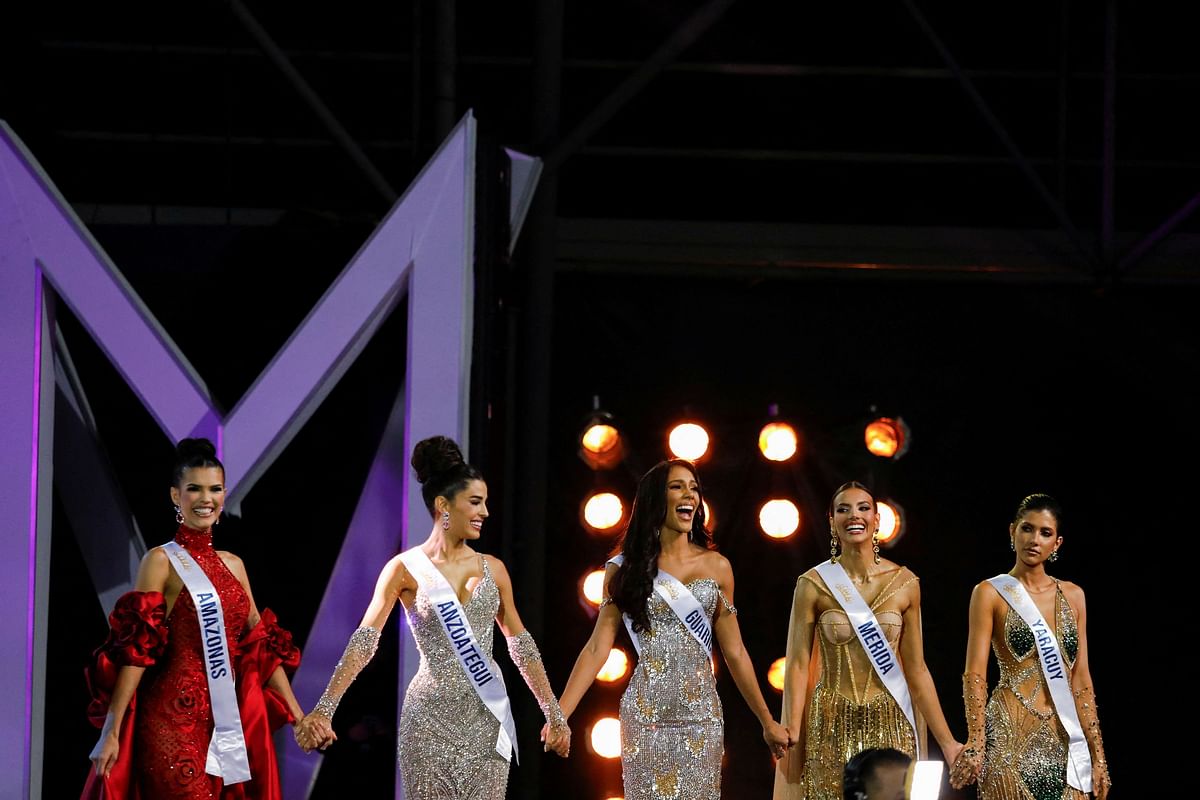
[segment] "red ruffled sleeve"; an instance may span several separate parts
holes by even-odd
[[[162,592],[133,592],[121,595],[109,617],[110,631],[105,643],[93,653],[94,662],[84,670],[91,697],[87,711],[90,721],[98,728],[102,728],[107,714],[118,673],[122,666],[148,667],[154,665],[165,649],[169,632],[166,623],[166,604]],[[101,779],[91,769],[81,797],[85,800],[100,800],[132,798],[137,797],[137,787],[132,772],[133,737],[137,695],[131,698],[119,732],[120,749],[118,759],[108,777]]]
[[[93,653],[93,662],[85,671],[91,698],[88,708],[89,719],[97,728],[102,727],[106,716],[119,669],[123,666],[148,667],[154,665],[165,650],[169,632],[166,622],[166,603],[162,592],[141,592],[133,591],[120,596],[109,616],[110,632],[104,644]]]

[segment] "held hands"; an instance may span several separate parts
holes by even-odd
[[[568,757],[570,748],[571,732],[569,726],[565,724],[552,726],[547,722],[543,727],[540,737],[546,752],[552,751],[562,758]]]
[[[772,719],[763,726],[763,739],[767,744],[773,757],[777,759],[782,759],[787,750],[795,744],[797,740],[790,730]]]
[[[338,738],[333,731],[330,719],[324,715],[315,712],[311,712],[294,725],[293,729],[295,741],[306,754],[315,749],[324,750]]]
[[[984,757],[983,747],[972,742],[968,742],[966,746],[955,743],[953,747],[945,749],[943,754],[947,762],[952,764],[950,771],[950,781],[953,788],[958,789],[975,782],[982,769]]]

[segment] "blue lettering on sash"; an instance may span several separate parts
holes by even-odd
[[[858,629],[869,658],[878,666],[881,675],[886,675],[896,666],[893,652],[873,619],[861,625]]]
[[[684,620],[690,630],[699,638],[706,648],[711,649],[711,630],[699,609],[693,609]]]
[[[1060,657],[1058,653],[1057,644],[1043,620],[1038,619],[1030,626],[1036,639],[1040,655],[1048,678],[1052,680],[1064,678]]]
[[[436,605],[437,609],[452,643],[458,652],[461,663],[478,687],[482,687],[494,679],[486,661],[479,653],[466,629],[466,625],[453,601],[446,601]]]
[[[221,623],[217,601],[213,593],[203,592],[197,595],[200,602],[200,614],[204,643],[209,664],[210,676],[214,680],[228,674],[225,668],[226,660],[224,640],[221,629]]]

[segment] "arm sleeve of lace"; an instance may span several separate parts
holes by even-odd
[[[332,720],[341,699],[350,685],[375,654],[379,641],[380,631],[371,627],[360,627],[351,635],[341,658],[337,663],[324,693],[313,709],[313,713],[319,714]]]
[[[963,676],[963,700],[968,732],[968,737],[964,750],[964,755],[974,761],[982,763],[986,741],[986,729],[985,708],[987,700],[987,686],[984,678],[973,672],[965,672]]]
[[[1094,765],[1102,767],[1107,773],[1107,766],[1098,719],[1096,703],[1092,687],[1086,687],[1075,691],[1076,706],[1082,728],[1090,748]]]
[[[554,729],[566,728],[566,723],[557,699],[553,692],[538,648],[531,634],[526,630],[514,636],[506,638],[510,657],[538,702],[547,722]]]

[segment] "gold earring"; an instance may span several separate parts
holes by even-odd
[[[872,535],[874,558],[874,563],[877,565],[881,563],[878,533],[878,528]]]
[[[837,563],[839,558],[838,553],[838,541],[832,527],[830,531],[831,538],[830,561],[833,563]]]

